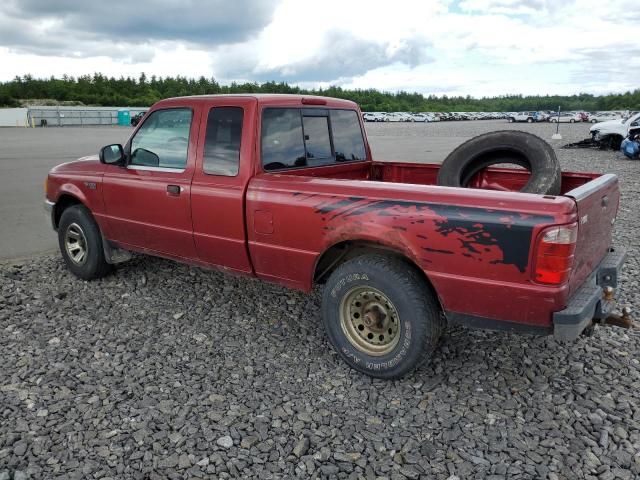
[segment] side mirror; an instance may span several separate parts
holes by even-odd
[[[111,144],[113,145],[108,145],[102,148],[99,153],[99,158],[101,163],[115,165],[123,165],[125,160],[124,151],[122,145],[118,144]]]
[[[159,156],[153,152],[149,150],[142,148],[138,148],[131,154],[132,162],[136,165],[140,166],[159,167]]]

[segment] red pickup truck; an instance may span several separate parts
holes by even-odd
[[[499,185],[503,191],[435,186],[439,165],[373,161],[358,106],[347,100],[295,95],[216,95],[167,99],[154,104],[125,145],[106,145],[99,154],[54,167],[48,175],[45,200],[64,260],[73,273],[86,281],[103,275],[134,251],[255,277],[305,291],[325,283],[321,313],[330,342],[351,367],[377,378],[398,378],[429,358],[447,324],[551,335],[567,340],[574,339],[613,309],[611,286],[615,288],[625,252],[611,247],[612,229],[620,198],[617,176],[563,172],[560,196],[519,193],[530,174],[524,170],[489,168],[483,174],[488,185]]]

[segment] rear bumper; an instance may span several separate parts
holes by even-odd
[[[566,308],[553,314],[554,337],[560,340],[575,340],[590,324],[592,320],[606,318],[611,312],[615,305],[615,301],[607,301],[603,299],[603,288],[607,286],[616,287],[619,274],[626,257],[626,251],[621,248],[611,248],[609,252],[580,288],[571,298]]]

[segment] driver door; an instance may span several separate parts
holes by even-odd
[[[127,159],[126,166],[106,165],[103,181],[103,195],[111,240],[134,249],[179,258],[196,258],[191,217],[191,182],[194,171],[200,109],[196,106],[174,105],[170,107],[155,110],[146,115],[141,125],[136,131],[125,148]]]

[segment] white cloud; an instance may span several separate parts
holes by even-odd
[[[75,22],[68,43],[53,39],[47,44],[41,42],[43,36],[67,17],[50,9],[40,19],[37,9],[31,9],[28,23],[20,23],[23,32],[0,36],[0,80],[28,73],[38,76],[78,75],[99,71],[107,75],[138,75],[142,70],[149,75],[214,76],[221,81],[284,80],[306,86],[325,86],[332,83],[350,87],[417,91],[436,94],[486,96],[512,93],[535,94],[605,93],[638,88],[636,72],[640,66],[640,50],[636,38],[640,14],[633,0],[614,0],[604,3],[600,0],[563,1],[549,0],[399,0],[381,2],[377,0],[284,0],[266,10],[264,0],[246,0],[246,16],[252,16],[251,4],[258,6],[263,23],[238,19],[237,9],[232,11],[233,20],[247,27],[242,35],[211,33],[209,44],[206,39],[207,22],[190,15],[184,15],[196,23],[200,32],[197,37],[181,35],[174,25],[163,30],[161,16],[155,15],[156,28],[141,39],[129,34],[124,41],[108,34],[108,28],[102,25],[100,38],[92,31],[82,31]],[[10,17],[0,6],[0,27]]]

